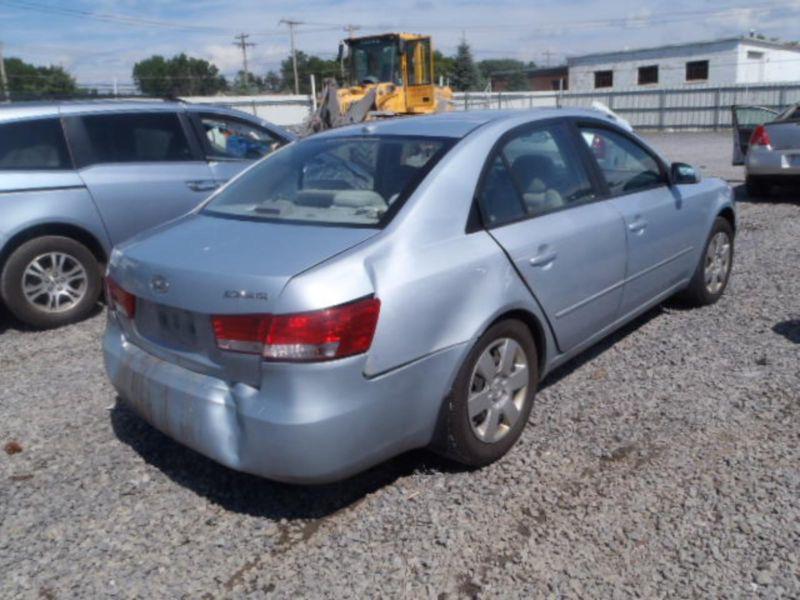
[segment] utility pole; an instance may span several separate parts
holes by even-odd
[[[295,35],[295,27],[303,24],[302,22],[286,19],[281,19],[278,24],[285,24],[289,27],[290,37],[290,44],[293,66],[294,88],[294,93],[299,96],[299,85],[297,63],[294,33]]]
[[[247,57],[247,47],[253,47],[257,44],[245,41],[251,36],[248,34],[242,33],[234,37],[237,41],[232,44],[240,47],[243,55],[243,67],[244,85],[246,90],[249,90],[250,86]]]
[[[545,66],[549,67],[551,62],[551,60],[550,60],[554,53],[548,49],[543,52],[543,54],[545,57]]]
[[[2,85],[3,91],[3,95],[5,100],[10,101],[10,91],[8,86],[8,82],[6,73],[3,52],[3,44],[4,43],[0,42],[0,85]]]
[[[347,24],[343,29],[348,32],[348,39],[352,39],[354,36],[354,32],[360,30],[361,26],[356,25],[352,24]]]

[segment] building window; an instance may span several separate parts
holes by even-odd
[[[761,60],[765,57],[765,53],[760,51],[754,51],[750,50],[748,51],[747,52],[747,59],[754,60]]]
[[[657,65],[653,65],[649,66],[639,67],[638,72],[638,85],[656,84],[658,83],[659,75],[659,70]]]
[[[607,70],[605,71],[594,71],[594,88],[606,88],[613,87],[613,70]]]
[[[693,81],[708,80],[709,74],[709,60],[703,60],[701,61],[692,61],[686,63],[686,81]]]

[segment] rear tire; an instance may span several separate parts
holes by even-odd
[[[762,177],[747,175],[746,177],[745,184],[747,193],[750,198],[769,197],[771,190],[771,186],[768,181]]]
[[[0,276],[0,295],[12,314],[21,321],[36,328],[53,328],[80,320],[88,316],[97,303],[101,290],[101,274],[98,261],[89,249],[73,239],[59,236],[46,236],[29,240],[17,248],[9,257]]]
[[[691,281],[686,290],[680,294],[680,298],[689,304],[695,306],[704,306],[716,303],[725,291],[729,280],[733,263],[734,251],[734,234],[733,229],[729,221],[721,217],[717,217],[705,245],[698,265]]]
[[[466,466],[477,467],[488,465],[505,455],[519,438],[529,418],[538,381],[538,363],[536,346],[529,330],[522,322],[509,319],[493,325],[480,337],[460,368],[451,393],[444,403],[443,427],[436,450],[447,457]]]

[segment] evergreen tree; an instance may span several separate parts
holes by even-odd
[[[480,75],[474,61],[470,47],[466,40],[462,40],[458,47],[454,61],[451,82],[451,86],[458,91],[477,90],[480,86]]]

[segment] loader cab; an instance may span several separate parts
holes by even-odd
[[[433,57],[430,37],[407,34],[386,34],[345,40],[344,45],[340,52],[350,83],[354,85],[389,83],[403,87],[407,112],[429,112],[435,103],[433,83]]]

